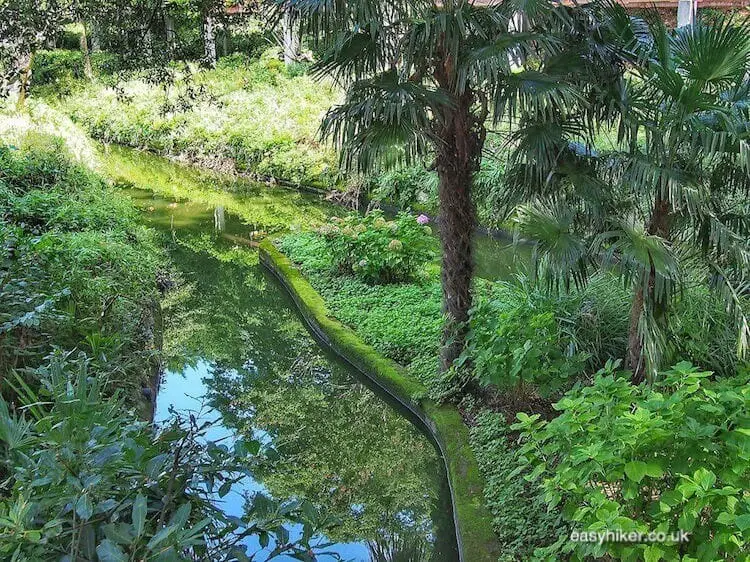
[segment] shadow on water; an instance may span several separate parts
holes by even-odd
[[[165,419],[169,409],[201,410],[204,417],[221,420],[212,437],[233,439],[251,436],[266,443],[272,452],[249,468],[250,477],[223,499],[223,509],[231,514],[241,514],[245,496],[259,490],[278,498],[303,497],[324,508],[342,522],[323,539],[335,544],[328,549],[353,562],[391,560],[396,550],[410,562],[454,562],[458,559],[447,480],[435,446],[408,412],[370,386],[347,365],[321,347],[308,332],[285,291],[259,266],[257,252],[247,245],[253,231],[276,232],[289,225],[301,226],[323,220],[334,210],[309,196],[244,183],[231,194],[213,192],[214,178],[152,157],[121,151],[104,159],[109,174],[141,189],[125,189],[143,211],[144,221],[162,233],[178,284],[164,299],[167,369],[157,402],[157,419]]]

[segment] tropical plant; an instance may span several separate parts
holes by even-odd
[[[323,136],[334,140],[342,150],[342,165],[363,172],[382,167],[415,163],[433,157],[439,180],[440,219],[444,311],[447,317],[441,356],[443,369],[448,369],[463,347],[471,299],[470,287],[474,268],[472,241],[476,220],[470,189],[482,158],[488,117],[498,122],[526,106],[553,113],[560,112],[575,99],[566,84],[597,68],[598,50],[581,47],[597,42],[584,34],[590,16],[572,17],[577,11],[547,2],[488,2],[479,6],[468,0],[430,1],[406,1],[350,0],[345,2],[276,0],[279,14],[291,5],[298,11],[302,27],[326,53],[312,70],[319,75],[330,75],[347,87],[347,100],[329,111],[322,127]],[[548,60],[555,53],[557,62],[544,65],[530,63],[526,69],[517,69],[514,61],[533,54],[536,60]],[[521,32],[511,25],[515,13],[523,8],[530,29]]]
[[[523,127],[514,135],[519,147],[513,159],[514,196],[526,198],[515,217],[519,235],[536,240],[537,271],[551,289],[586,283],[592,271],[609,268],[633,291],[626,365],[637,381],[653,377],[669,344],[666,335],[675,301],[693,284],[704,285],[723,297],[738,324],[737,350],[741,355],[747,350],[750,331],[747,314],[750,266],[750,211],[746,196],[750,188],[747,134],[750,55],[750,28],[724,19],[715,24],[700,23],[670,32],[658,18],[650,23],[626,16],[622,8],[610,6],[611,19],[622,23],[616,41],[631,51],[634,66],[612,92],[606,92],[578,112],[565,115],[526,113]],[[600,127],[586,128],[579,116],[598,108]],[[605,147],[601,127],[618,131]]]
[[[521,283],[517,286],[507,283],[498,283],[495,289],[494,298],[480,300],[471,312],[471,329],[468,334],[466,348],[456,363],[459,367],[469,362],[473,365],[473,375],[484,385],[494,385],[504,389],[516,388],[519,395],[529,394],[525,387],[531,385],[546,395],[569,388],[577,376],[582,374],[587,356],[576,349],[572,321],[568,320],[577,303],[575,297],[563,301],[551,299]]]
[[[583,540],[570,540],[570,536],[561,537],[558,546],[574,560],[590,560],[608,556],[618,560],[744,560],[750,548],[750,505],[747,498],[747,484],[750,473],[750,425],[746,416],[750,402],[747,371],[733,378],[713,381],[711,372],[702,372],[688,363],[680,363],[661,376],[653,386],[632,384],[626,373],[616,371],[618,363],[609,362],[591,385],[574,388],[555,407],[561,414],[549,422],[536,415],[518,414],[519,423],[511,427],[523,435],[518,472],[529,470],[529,479],[541,483],[549,509],[559,507]],[[618,541],[607,537],[606,531],[634,533],[635,540]]]

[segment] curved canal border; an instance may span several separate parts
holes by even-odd
[[[499,546],[492,530],[491,515],[484,506],[484,483],[469,443],[469,432],[458,411],[449,405],[439,405],[428,399],[416,400],[414,396],[424,396],[427,389],[419,382],[406,375],[402,367],[381,355],[373,348],[365,343],[349,328],[331,317],[323,299],[304,277],[297,267],[267,239],[260,243],[260,261],[281,283],[289,293],[308,325],[326,345],[405,407],[419,419],[438,445],[448,477],[460,562],[495,562],[499,556]]]

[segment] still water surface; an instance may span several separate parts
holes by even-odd
[[[177,288],[169,293],[164,304],[167,368],[157,401],[157,419],[165,419],[170,409],[199,411],[205,418],[219,421],[210,438],[254,437],[273,447],[276,455],[249,468],[252,475],[222,500],[225,512],[241,515],[246,496],[261,491],[279,499],[303,496],[339,518],[342,523],[319,540],[335,544],[327,549],[345,560],[365,562],[377,560],[371,553],[376,544],[423,551],[419,562],[454,562],[458,560],[449,494],[443,465],[435,446],[408,412],[372,388],[358,373],[322,348],[309,333],[284,289],[258,264],[257,252],[247,244],[257,230],[271,233],[316,223],[337,210],[312,197],[225,178],[177,165],[153,156],[113,147],[102,159],[106,173],[122,180],[126,191],[143,211],[144,222],[161,232],[177,278]],[[258,544],[247,545],[254,552]]]

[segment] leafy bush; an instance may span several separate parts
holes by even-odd
[[[214,504],[242,479],[247,465],[260,450],[259,442],[238,440],[231,447],[206,440],[212,425],[178,417],[156,431],[127,411],[118,398],[105,399],[101,392],[101,373],[90,372],[86,358],[55,355],[47,366],[36,370],[40,391],[20,388],[19,413],[0,397],[0,470],[7,479],[9,493],[0,498],[0,558],[11,560],[56,560],[60,559],[113,561],[136,560],[170,561],[207,560],[247,560],[244,536],[256,536],[264,547],[272,541],[270,560],[278,555],[307,556],[311,551],[308,542],[316,532],[332,523],[306,502],[278,503],[260,494],[251,499],[243,518],[225,516]],[[302,524],[304,530],[301,538],[291,541],[287,521]]]
[[[99,358],[105,358],[114,386],[127,390],[129,399],[139,400],[142,388],[151,385],[157,310],[156,276],[159,254],[152,233],[138,224],[134,208],[99,177],[70,158],[60,139],[31,134],[17,147],[0,146],[0,336],[0,377],[6,376],[12,368],[35,367],[54,346],[86,349],[94,354],[98,368],[105,369]]]
[[[691,534],[687,542],[561,542],[562,553],[570,553],[575,561],[608,556],[621,560],[745,560],[750,549],[750,503],[747,496],[750,477],[750,392],[748,371],[734,378],[713,381],[710,374],[683,362],[662,375],[655,386],[633,386],[626,373],[615,373],[616,364],[610,363],[597,375],[593,385],[572,389],[556,406],[561,415],[549,422],[519,413],[520,422],[512,428],[523,432],[525,443],[521,451],[532,478],[540,478],[549,508],[560,507],[577,532],[613,531],[676,534],[681,530]]]
[[[471,445],[485,479],[484,495],[486,504],[493,516],[493,527],[502,547],[501,562],[509,562],[533,560],[542,557],[543,548],[555,543],[560,537],[569,537],[569,531],[558,510],[548,511],[540,485],[535,482],[529,482],[523,477],[531,471],[524,467],[522,457],[512,443],[511,431],[502,414],[485,411],[477,417],[475,426],[471,428]]]
[[[586,356],[575,349],[571,332],[573,326],[565,322],[564,318],[569,317],[577,304],[574,297],[560,298],[551,298],[529,286],[498,282],[493,288],[490,298],[481,299],[471,312],[471,328],[467,338],[466,348],[457,362],[459,367],[470,361],[473,367],[474,376],[485,385],[492,384],[505,389],[515,386],[533,385],[545,394],[550,394],[571,385],[573,378],[582,373]]]
[[[364,216],[352,215],[342,218],[334,217],[330,223],[321,227],[318,232],[325,237],[333,265],[338,271],[373,284],[382,284],[413,281],[433,257],[431,232],[424,221],[426,217],[415,218],[407,213],[400,213],[394,221],[387,221],[380,211],[374,211]]]

